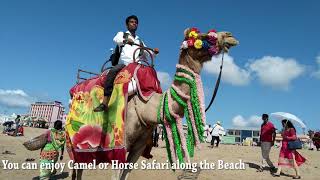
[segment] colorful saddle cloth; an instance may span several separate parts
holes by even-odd
[[[148,101],[154,93],[162,93],[157,75],[154,69],[137,63],[132,63],[125,67],[117,76],[114,83],[114,88],[108,106],[108,112],[93,112],[93,109],[98,106],[103,99],[103,87],[106,77],[105,73],[82,82],[71,88],[70,93],[72,100],[69,113],[66,122],[66,139],[67,149],[71,159],[77,162],[82,162],[89,163],[96,159],[96,163],[109,162],[112,160],[117,160],[120,162],[126,162],[125,133],[124,131],[128,96],[128,90],[129,84],[132,78],[137,82],[137,91],[142,98]]]

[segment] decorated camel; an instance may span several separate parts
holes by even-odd
[[[116,99],[112,97],[109,103],[109,113],[105,114],[91,114],[93,107],[96,106],[103,97],[103,91],[100,87],[94,86],[96,90],[91,90],[85,93],[83,89],[80,93],[74,93],[71,111],[68,116],[66,125],[67,133],[67,143],[70,156],[77,162],[77,152],[79,157],[78,160],[87,163],[93,160],[83,159],[89,152],[84,149],[92,150],[113,149],[111,153],[101,154],[97,153],[92,157],[98,159],[108,157],[112,158],[117,157],[121,162],[136,163],[146,147],[146,141],[150,136],[154,126],[161,123],[164,131],[168,156],[170,163],[177,161],[182,162],[191,162],[190,158],[194,156],[194,147],[199,146],[203,139],[204,126],[206,122],[205,116],[204,97],[200,73],[204,63],[211,60],[212,56],[217,54],[223,51],[228,52],[230,47],[237,45],[238,41],[228,32],[218,32],[211,30],[207,33],[200,33],[198,29],[194,28],[189,28],[184,31],[184,40],[181,47],[179,59],[176,72],[173,83],[169,89],[163,93],[156,91],[150,94],[147,99],[140,92],[130,96],[126,95],[121,99],[118,95]],[[123,180],[127,179],[130,169],[118,170],[111,178]],[[118,82],[125,82],[129,73],[123,70],[115,80],[115,85]],[[86,122],[90,127],[83,126],[84,122],[89,117],[95,119],[103,119],[98,122],[102,128],[100,128],[94,124]],[[72,179],[81,179],[83,170],[73,170]],[[182,128],[182,117],[186,117],[188,129],[186,138]],[[121,87],[116,85],[113,93],[121,94],[123,89],[129,88],[122,83]],[[120,111],[112,109],[112,102],[119,110],[119,103],[128,102]],[[113,120],[121,116],[126,116],[122,119],[123,123],[116,124],[122,120]],[[79,132],[91,131],[86,137]],[[87,112],[80,112],[81,107],[89,109]],[[99,161],[97,163],[110,161],[110,159]],[[85,101],[90,102],[86,105],[80,105]],[[106,135],[108,131],[113,132],[113,135]],[[82,121],[76,121],[76,119],[82,117]],[[105,80],[96,80],[102,82]]]

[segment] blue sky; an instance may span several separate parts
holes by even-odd
[[[161,78],[165,87],[172,78],[174,73],[184,29],[188,27],[197,27],[204,32],[213,28],[219,31],[230,31],[240,41],[240,45],[232,49],[225,58],[226,62],[222,81],[219,91],[213,106],[207,114],[207,120],[211,124],[218,120],[222,121],[225,127],[240,126],[256,126],[261,123],[256,116],[266,113],[281,111],[290,112],[298,116],[306,122],[308,127],[314,129],[320,129],[319,118],[320,114],[317,110],[319,106],[320,76],[320,56],[319,39],[320,25],[318,21],[320,14],[318,10],[320,3],[316,1],[295,2],[291,1],[178,1],[62,1],[37,0],[25,1],[12,1],[2,0],[0,6],[0,113],[27,113],[30,102],[37,101],[55,100],[62,101],[66,106],[69,98],[69,89],[76,83],[76,73],[78,68],[98,72],[105,59],[109,56],[109,49],[113,47],[112,39],[117,32],[125,29],[125,17],[135,13],[139,18],[139,25],[138,34],[149,47],[159,47],[160,53],[156,60],[156,68],[161,74]],[[218,72],[219,57],[205,66],[202,76],[208,103]]]

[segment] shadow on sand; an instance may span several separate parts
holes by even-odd
[[[51,177],[50,176],[50,180],[64,179],[68,178],[69,174],[68,172],[63,172],[60,174],[55,175]],[[40,178],[38,175],[37,177],[35,177],[31,180],[39,180]]]
[[[260,165],[250,162],[243,162],[249,166],[249,168],[250,168],[258,170],[260,167]],[[265,171],[266,170],[270,172],[271,175],[272,173],[270,167],[264,167],[263,170]],[[280,172],[282,173],[279,175],[289,177],[294,177],[291,175]]]
[[[258,170],[260,167],[260,166],[254,163],[248,162],[243,162],[249,166],[249,168],[250,168]]]
[[[192,172],[192,170],[190,169],[184,169],[182,173],[182,174],[177,177],[177,180],[186,180],[186,179],[190,180],[188,179],[193,180],[197,180],[201,170],[200,167],[195,167],[197,168],[196,172]]]

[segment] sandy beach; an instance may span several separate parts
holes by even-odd
[[[218,179],[222,180],[243,179],[253,179],[257,180],[270,179],[291,179],[294,173],[294,169],[283,169],[284,175],[279,178],[273,177],[267,169],[261,173],[256,172],[257,164],[259,164],[261,160],[260,147],[254,147],[230,145],[222,145],[218,148],[208,148],[209,144],[203,144],[203,149],[195,151],[195,156],[193,162],[199,162],[215,163],[215,169],[204,170],[204,169],[192,174],[187,172],[186,176],[197,176],[199,180],[207,180]],[[21,137],[13,137],[2,134],[0,134],[0,155],[1,159],[0,168],[0,176],[2,180],[21,179],[37,179],[39,173],[39,169],[30,170],[22,169],[21,165],[24,163],[27,158],[33,158],[36,160],[32,163],[38,163],[39,159],[39,151],[29,151],[25,149],[22,143],[27,140],[38,135],[46,129],[29,128],[25,128],[25,136]],[[160,140],[160,146],[157,148],[153,148],[152,153],[155,158],[148,160],[142,157],[137,162],[140,168],[137,170],[133,170],[128,179],[173,180],[180,178],[185,173],[181,170],[177,170],[174,172],[171,170],[142,170],[141,167],[143,163],[152,164],[154,159],[158,163],[166,163],[167,156],[163,141]],[[320,151],[298,150],[302,155],[306,157],[308,161],[299,168],[303,179],[310,180],[315,180],[320,178]],[[110,179],[111,175],[111,170],[102,170],[98,168],[94,170],[86,170],[83,174],[83,179],[96,179],[94,180]],[[55,178],[58,179],[71,179],[69,175],[71,171],[67,166],[67,164],[70,160],[66,151],[62,163],[67,163],[62,173],[58,172]],[[234,163],[244,162],[244,169],[219,169],[218,163],[223,161],[228,168],[233,168]],[[12,170],[4,169],[4,161],[6,160],[13,163],[18,163],[20,169]],[[276,163],[280,149],[273,147],[270,155],[272,161]],[[9,150],[12,153],[6,154],[2,153]]]

